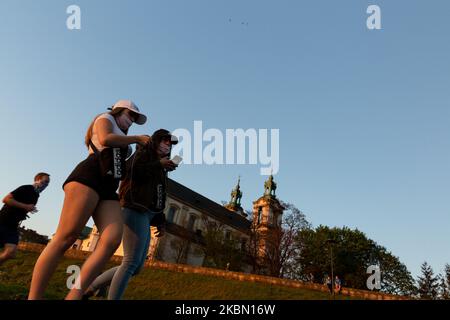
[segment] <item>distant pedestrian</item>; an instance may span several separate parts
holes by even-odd
[[[36,205],[41,192],[49,185],[50,179],[50,175],[44,172],[36,174],[33,185],[22,185],[7,195],[3,200],[4,205],[0,211],[0,248],[4,248],[3,252],[0,255],[0,265],[4,262],[15,257],[19,240],[19,226],[21,222],[29,217],[27,213],[37,213]]]
[[[341,288],[342,290],[341,284],[342,284],[340,279],[336,274],[335,281],[335,292],[336,294],[340,294],[341,292]]]
[[[328,275],[326,275],[325,279],[325,283],[327,286],[331,295],[333,292],[332,281],[330,276]]]

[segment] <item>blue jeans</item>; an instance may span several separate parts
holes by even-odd
[[[123,244],[124,255],[121,265],[110,269],[98,276],[91,285],[90,289],[94,291],[103,287],[110,285],[108,300],[117,300],[121,299],[131,277],[139,273],[146,259],[151,239],[150,226],[151,219],[158,213],[150,211],[142,213],[129,208],[122,208],[122,212],[124,219]]]

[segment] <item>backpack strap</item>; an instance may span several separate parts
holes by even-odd
[[[89,140],[89,144],[92,149],[97,156],[99,154],[99,150],[97,148],[93,143],[92,140]]]

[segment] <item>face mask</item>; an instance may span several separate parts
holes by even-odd
[[[129,129],[129,128],[133,122],[130,118],[126,113],[122,113],[121,115],[116,118],[116,121],[118,125],[121,129],[125,131]]]
[[[49,184],[48,182],[38,181],[40,182],[35,182],[34,186],[37,193],[40,193],[46,189]]]
[[[162,142],[161,142],[159,146],[159,153],[163,156],[168,155],[171,151],[171,145],[168,145]]]

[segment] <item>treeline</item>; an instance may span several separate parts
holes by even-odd
[[[450,300],[450,265],[448,264],[445,265],[443,273],[435,275],[435,274],[431,266],[426,262],[424,262],[421,267],[421,274],[417,280],[417,297],[421,299],[434,300]]]
[[[46,245],[49,241],[49,240],[48,236],[42,235],[31,229],[27,229],[23,227],[19,227],[19,229],[20,241],[27,242],[42,244]]]
[[[327,276],[331,276],[331,266],[333,266],[333,275],[338,276],[343,286],[358,289],[368,290],[368,279],[371,275],[368,271],[368,267],[375,266],[379,269],[380,286],[375,289],[386,293],[409,296],[413,298],[430,299],[449,299],[450,291],[450,265],[446,266],[444,274],[440,274],[435,276],[430,266],[426,263],[422,266],[422,274],[416,281],[412,276],[406,265],[402,263],[398,257],[357,229],[320,226],[313,228],[301,211],[293,205],[288,203],[282,203],[285,208],[281,225],[278,230],[264,235],[258,230],[259,226],[252,224],[249,241],[243,243],[238,239],[227,237],[223,238],[223,234],[221,225],[207,226],[204,236],[204,243],[205,265],[213,267],[238,271],[242,271],[244,266],[251,266],[252,273],[269,275],[282,278],[286,278],[318,283],[323,283]],[[265,258],[261,259],[261,243],[264,243]]]

